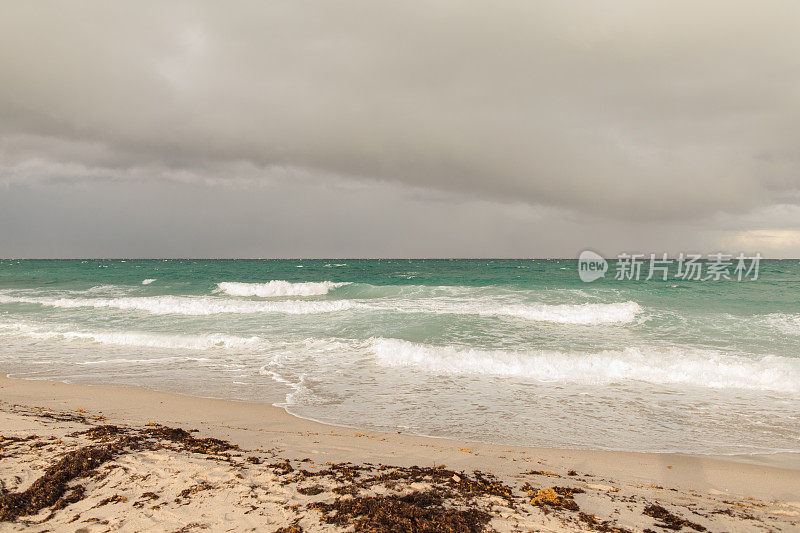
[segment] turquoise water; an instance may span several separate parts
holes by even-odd
[[[757,281],[579,281],[576,260],[335,260],[112,260],[0,260],[0,370],[13,376],[83,383],[128,384],[198,395],[275,403],[300,416],[351,426],[515,444],[720,454],[799,452],[800,444],[800,261],[762,261]]]

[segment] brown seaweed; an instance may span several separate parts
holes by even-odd
[[[67,491],[69,482],[89,475],[95,468],[112,459],[116,450],[110,446],[87,446],[64,454],[57,463],[47,468],[44,474],[39,478],[25,491],[0,494],[0,521],[14,520],[19,516],[35,514],[44,508],[56,505]],[[83,497],[83,489],[69,494],[67,503],[72,503]]]
[[[705,527],[701,525],[679,517],[675,515],[663,507],[657,504],[652,504],[645,507],[643,514],[657,519],[661,522],[655,524],[659,527],[678,531],[684,527],[688,527],[697,531],[706,531]]]
[[[331,503],[314,503],[308,507],[320,511],[324,522],[329,524],[341,526],[352,526],[356,532],[380,532],[391,531],[402,532],[477,533],[483,531],[492,517],[489,513],[473,508],[463,510],[445,507],[443,495],[436,490],[426,492],[415,492],[401,496],[379,496],[338,499]]]

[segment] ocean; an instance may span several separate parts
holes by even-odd
[[[519,445],[711,454],[766,454],[800,451],[800,268],[798,260],[762,260],[757,281],[614,280],[612,275],[587,284],[579,280],[578,260],[0,260],[0,371],[14,377],[91,384],[123,384],[199,396],[278,404],[297,416],[353,427]]]

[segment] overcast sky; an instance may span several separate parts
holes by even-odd
[[[574,257],[586,247],[612,257],[619,252],[759,252],[770,257],[800,257],[800,2],[674,1],[414,1],[122,2],[33,2],[5,1],[0,8],[0,257]]]

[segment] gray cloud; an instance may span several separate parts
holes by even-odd
[[[654,218],[671,223],[726,213],[758,212],[773,205],[797,203],[800,186],[800,102],[797,97],[800,86],[800,6],[794,2],[610,2],[274,2],[112,3],[15,3],[4,6],[0,29],[0,183],[30,186],[35,182],[115,181],[132,184],[161,181],[217,187],[226,180],[244,188],[268,182],[290,196],[292,183],[337,188],[351,180],[447,193],[452,207],[464,201],[496,203],[498,213],[514,202],[556,210],[569,233],[569,213],[588,213],[617,224]]]

